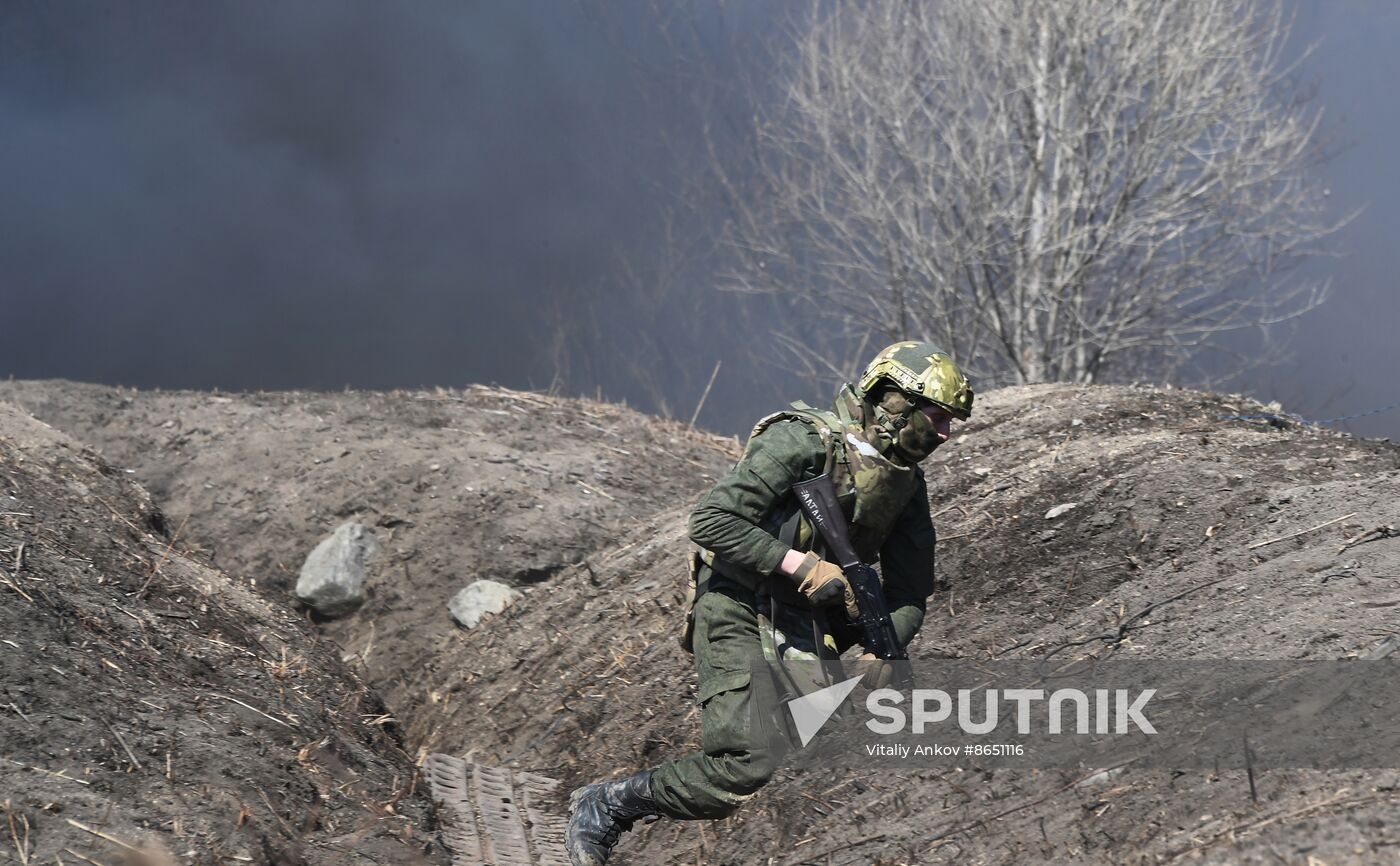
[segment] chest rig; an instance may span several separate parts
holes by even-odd
[[[794,402],[789,409],[768,416],[757,422],[749,442],[773,424],[787,419],[807,423],[816,431],[826,451],[825,472],[830,474],[849,525],[852,543],[864,562],[873,562],[900,513],[908,503],[918,484],[919,468],[888,459],[868,441],[864,433],[863,410],[860,400],[848,386],[838,394],[833,411],[818,409],[801,402]],[[813,539],[812,530],[804,515],[800,520],[793,548],[811,550]]]
[[[848,385],[839,392],[833,411],[814,408],[802,402],[794,402],[789,409],[766,416],[756,424],[745,452],[746,459],[756,437],[778,421],[794,420],[809,425],[818,435],[827,453],[823,472],[830,473],[848,525],[852,544],[864,562],[873,562],[899,515],[917,488],[920,470],[915,466],[893,461],[883,456],[868,440],[863,430],[864,409],[859,398]],[[795,502],[780,502],[771,512],[762,528],[791,547],[805,551],[814,547],[814,532]],[[696,547],[691,557],[680,644],[688,652],[693,652],[694,605],[709,583],[699,579],[702,564],[723,573],[712,552]],[[772,583],[761,595],[770,599],[760,612],[765,655],[770,661],[792,654],[781,646],[784,641],[774,624],[775,613],[771,600]],[[805,642],[805,646],[794,646],[798,657],[816,658],[815,643]],[[811,618],[798,604],[787,607],[789,617]],[[786,622],[787,632],[799,637],[807,628],[794,628]],[[778,585],[791,596],[791,586]]]

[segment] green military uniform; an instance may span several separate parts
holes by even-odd
[[[750,719],[752,670],[763,657],[758,613],[761,592],[790,547],[774,534],[773,517],[791,502],[790,486],[823,472],[828,452],[814,425],[795,419],[777,421],[754,437],[744,456],[729,474],[701,500],[690,516],[690,537],[723,563],[723,576],[701,563],[699,581],[709,587],[696,601],[694,643],[699,679],[697,699],[701,705],[702,751],[659,767],[651,778],[651,791],[663,814],[678,818],[719,818],[730,814],[771,778],[775,763]],[[916,483],[877,550],[891,617],[901,642],[907,644],[920,628],[934,583],[934,533],[923,476],[914,468]]]
[[[919,630],[933,586],[934,537],[925,482],[917,464],[948,438],[951,418],[968,419],[973,401],[972,387],[946,354],[932,344],[904,341],[886,348],[867,366],[859,381],[842,389],[831,412],[801,405],[761,420],[736,467],[702,499],[691,515],[689,534],[705,553],[696,560],[697,595],[684,641],[696,654],[703,751],[628,777],[585,785],[572,792],[565,842],[573,866],[606,866],[620,837],[644,817],[662,815],[685,819],[712,819],[730,815],[772,777],[782,744],[770,727],[780,722],[757,708],[756,690],[769,695],[768,680],[753,681],[755,671],[785,673],[785,659],[829,657],[853,646],[861,637],[843,616],[859,606],[836,566],[809,551],[790,578],[778,573],[790,550],[811,551],[814,535],[797,508],[791,488],[796,483],[828,473],[846,518],[852,545],[863,562],[880,561],[885,596],[898,641],[906,645]],[[784,694],[805,690],[802,682],[773,680]],[[823,606],[845,600],[832,614]]]

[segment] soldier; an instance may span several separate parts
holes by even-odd
[[[691,575],[697,587],[683,644],[694,652],[698,669],[703,751],[620,780],[590,784],[573,792],[566,844],[575,866],[604,866],[620,836],[641,818],[716,819],[728,816],[770,780],[776,763],[772,749],[752,725],[751,681],[757,660],[830,657],[855,645],[860,637],[842,623],[841,609],[855,604],[839,567],[810,551],[815,542],[794,501],[791,485],[826,472],[832,473],[855,547],[865,562],[880,561],[883,585],[897,637],[906,646],[920,628],[934,583],[934,534],[924,477],[917,464],[949,438],[951,420],[969,418],[974,397],[967,380],[947,354],[930,343],[900,342],[885,349],[868,366],[857,384],[840,388],[831,412],[800,404],[759,421],[735,469],[703,497],[690,516],[689,534],[700,548]],[[873,654],[863,653],[858,660],[869,684],[882,674]],[[812,631],[818,616],[829,628]]]

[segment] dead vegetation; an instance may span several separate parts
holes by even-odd
[[[148,495],[91,452],[5,404],[0,404],[0,686],[0,837],[19,864],[311,863],[446,862],[431,836],[431,811],[400,741],[376,719],[386,716],[378,698],[290,612],[268,604],[242,583],[184,557]]]
[[[336,518],[333,506],[352,490],[364,513],[400,514],[407,522],[389,526],[393,567],[378,574],[375,601],[333,628],[385,692],[415,754],[438,750],[578,781],[652,765],[694,747],[698,729],[690,661],[676,646],[685,517],[692,498],[732,458],[722,442],[611,407],[484,390],[426,395],[247,395],[212,404],[206,395],[139,393],[13,382],[0,395],[18,399],[56,424],[73,427],[169,496],[173,516],[189,518],[185,538],[253,576],[277,561],[294,564]],[[980,403],[977,417],[928,467],[944,588],[936,595],[914,655],[977,658],[1105,657],[1327,659],[1386,655],[1398,644],[1392,600],[1400,571],[1400,449],[1319,429],[1231,420],[1258,408],[1231,398],[1176,390],[1050,385],[996,391]],[[640,831],[619,863],[981,864],[1377,863],[1393,854],[1400,790],[1397,772],[1174,771],[1132,767],[1015,771],[966,765],[906,773],[786,773],[735,818],[715,825],[663,822]],[[462,561],[523,586],[525,601],[470,633],[447,626],[440,601],[460,584]],[[341,451],[404,437],[371,466],[338,457],[298,476],[298,464],[337,436]],[[431,460],[455,467],[446,480],[380,486],[378,479]],[[298,647],[285,642],[258,651],[259,669],[297,667]],[[261,508],[289,524],[240,536]],[[467,485],[508,491],[483,506],[460,494]],[[518,569],[543,549],[553,555],[543,576]],[[434,407],[435,426],[409,428],[419,402]],[[162,444],[172,417],[196,442]],[[124,770],[131,760],[110,735],[106,758]],[[226,701],[223,706],[272,731],[281,726]],[[279,703],[246,701],[289,724]]]

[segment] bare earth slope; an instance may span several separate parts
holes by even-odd
[[[1077,640],[1060,658],[1093,653],[1168,658],[1341,658],[1375,649],[1400,629],[1400,539],[1384,538],[1338,551],[1377,526],[1400,526],[1400,449],[1325,432],[1221,420],[1246,408],[1219,398],[1179,391],[1043,386],[989,394],[975,423],[931,467],[933,507],[941,514],[940,570],[953,589],[937,596],[914,656],[1035,657]],[[1134,770],[1108,778],[1084,772],[983,770],[969,765],[916,775],[789,774],[718,829],[662,821],[628,846],[626,862],[899,864],[904,863],[1277,863],[1378,863],[1393,859],[1400,808],[1400,773],[1261,772],[1258,807],[1251,803],[1244,774]],[[516,623],[467,636],[459,656],[460,678],[446,690],[462,698],[440,716],[415,719],[412,736],[578,778],[627,772],[695,747],[696,715],[691,702],[666,700],[680,682],[694,695],[689,661],[674,644],[684,507],[657,516],[654,533],[593,557],[583,574],[563,574],[549,600],[521,613]],[[1290,534],[1344,516],[1321,530],[1251,550],[1250,545]],[[1070,502],[1077,507],[1048,521],[1048,510]]]
[[[244,584],[172,550],[163,517],[147,493],[84,446],[12,407],[0,404],[0,858],[15,863],[144,862],[319,864],[446,863],[445,851],[433,841],[433,813],[381,701],[289,610],[269,603]]]
[[[733,462],[735,443],[615,406],[484,387],[461,391],[219,394],[196,392],[142,392],[66,382],[0,382],[0,399],[9,399],[100,450],[114,465],[132,470],[166,511],[182,545],[289,603],[301,560],[319,539],[350,518],[374,527],[382,546],[366,580],[371,599],[355,616],[323,625],[401,718],[416,718],[420,706],[440,699],[437,670],[462,638],[446,611],[451,596],[475,578],[491,578],[519,586],[530,598],[555,592],[552,578],[591,553],[633,536],[651,514],[675,502],[688,502]]]
[[[1341,658],[1373,651],[1400,628],[1400,539],[1372,529],[1400,525],[1400,448],[1318,430],[1225,419],[1259,407],[1212,395],[1171,390],[1049,385],[994,392],[980,401],[976,419],[930,462],[930,490],[940,532],[940,572],[952,588],[936,595],[914,656],[1019,657],[1096,653],[1168,658]],[[660,823],[627,840],[622,863],[846,864],[951,863],[1375,863],[1395,860],[1400,776],[1392,770],[1365,773],[1267,772],[1258,779],[1259,804],[1252,804],[1243,774],[1132,770],[1105,780],[1086,772],[986,770],[969,764],[912,775],[784,774],[739,815],[717,825]],[[634,488],[601,487],[604,528],[584,541],[511,612],[470,633],[433,632],[421,665],[396,667],[384,685],[414,744],[580,780],[653,764],[694,746],[696,726],[690,661],[674,643],[682,569],[684,515],[696,495],[729,459],[718,443],[691,442],[679,433],[638,435],[635,415],[589,421],[607,431],[591,443],[632,452],[625,466],[656,465]],[[254,504],[290,515],[333,496],[313,479],[263,484],[252,499],[212,483],[202,467],[253,459],[234,431],[213,426],[195,454],[151,437],[161,413],[199,412],[209,396],[133,394],[51,383],[0,383],[0,398],[15,399],[61,427],[74,430],[169,496],[173,515],[191,515],[185,538],[218,549],[225,562]],[[527,531],[495,509],[477,527],[477,566],[510,578],[519,554],[500,560],[489,547]],[[428,630],[457,581],[445,571],[395,598]],[[523,463],[567,431],[553,426],[529,447],[476,440],[469,453],[499,446]],[[389,421],[344,412],[324,436],[356,437]],[[408,488],[392,507],[422,525],[434,491]],[[286,557],[299,556],[335,519],[323,515],[287,541]],[[294,417],[317,398],[303,397],[234,398],[233,407],[261,399]],[[363,651],[368,620],[337,624],[336,637]],[[528,489],[539,473],[524,465],[507,467],[500,481]],[[539,538],[572,538],[564,521],[538,517]],[[471,424],[487,393],[451,395],[470,403],[452,424]],[[604,414],[595,404],[555,402],[552,412]],[[1049,520],[1049,508],[1076,506]]]

